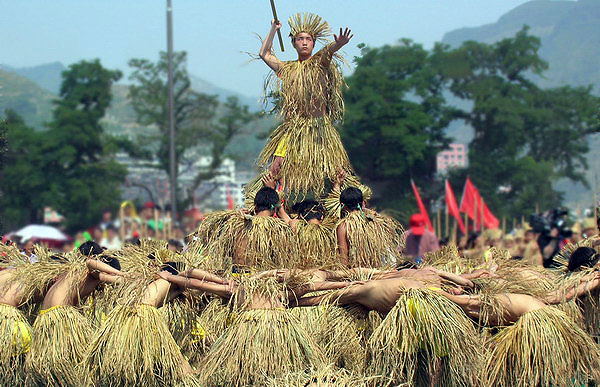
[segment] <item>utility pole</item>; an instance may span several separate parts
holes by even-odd
[[[169,161],[171,205],[171,222],[175,222],[177,219],[176,191],[177,185],[177,178],[176,173],[177,167],[176,163],[175,146],[174,108],[173,73],[173,43],[172,0],[167,0],[167,45],[168,67],[168,114],[169,136]]]

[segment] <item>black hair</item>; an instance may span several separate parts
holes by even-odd
[[[321,204],[314,200],[304,200],[304,201],[297,203],[292,207],[292,211],[296,212],[300,217],[306,221],[313,219],[323,220],[325,211]]]
[[[178,249],[184,248],[181,242],[175,239],[169,239],[168,241],[168,245],[170,245],[174,246]]]
[[[99,257],[100,261],[107,264],[108,265],[117,270],[121,270],[121,267],[120,262],[117,258],[105,255],[103,255]]]
[[[359,188],[355,187],[348,187],[341,192],[340,198],[340,202],[350,211],[358,210],[362,209],[362,204],[364,200],[362,192]]]
[[[127,244],[129,244],[137,246],[141,246],[141,240],[139,238],[135,237],[134,237],[127,240],[126,241]]]
[[[588,267],[592,267],[599,261],[600,257],[593,248],[587,247],[579,247],[571,254],[569,258],[568,267],[567,267],[569,271],[574,271],[578,269],[583,266]]]
[[[414,269],[418,267],[419,266],[415,263],[411,261],[402,261],[404,262],[397,263],[396,266],[396,270],[410,269]]]
[[[82,255],[87,256],[97,255],[101,254],[104,250],[99,244],[93,241],[87,241],[80,245],[79,250],[79,251]]]
[[[63,264],[68,262],[68,260],[64,257],[60,255],[56,254],[54,255],[52,255],[48,258],[52,261]]]
[[[279,203],[279,196],[275,190],[269,187],[262,187],[256,194],[254,201],[255,213],[267,210],[274,210]]]
[[[181,270],[182,272],[185,268],[183,262],[169,261],[164,264],[161,268],[164,271],[166,271],[174,275],[178,275]]]
[[[466,249],[471,249],[475,248],[476,239],[478,238],[480,234],[476,232],[471,232],[468,237],[466,245]]]
[[[156,258],[154,254],[155,253],[151,253],[147,255],[147,258],[150,260],[155,260]]]

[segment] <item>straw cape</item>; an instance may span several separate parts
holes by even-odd
[[[73,306],[55,306],[40,312],[33,325],[31,346],[26,358],[25,368],[35,383],[45,385],[82,386],[84,377],[80,365],[83,359],[93,331],[89,320]]]
[[[32,329],[25,316],[20,310],[13,306],[0,303],[0,385],[22,385],[25,380],[25,373],[23,368],[25,359],[25,355],[29,352],[31,343],[31,333]]]
[[[335,240],[335,235],[333,229],[324,222],[322,224],[310,223],[301,218],[296,225],[296,231],[299,247],[302,257],[297,268],[331,267],[337,262],[337,248]]]
[[[386,375],[392,385],[407,383],[411,385],[422,385],[434,374],[439,385],[452,386],[475,385],[477,364],[481,356],[481,343],[473,324],[457,306],[433,290],[427,289],[407,289],[400,296],[396,304],[373,333],[368,342],[369,363],[368,372],[373,375]]]
[[[489,340],[488,344],[491,348],[487,353],[482,375],[482,385],[505,387],[522,387],[535,385],[546,386],[570,386],[585,383],[589,378],[599,380],[594,373],[598,370],[600,355],[597,347],[592,338],[588,335],[563,312],[555,308],[549,306],[523,314],[515,324],[504,329]]]
[[[347,231],[347,236],[349,244],[349,267],[380,267],[383,262],[394,263],[400,260],[400,251],[402,250],[404,242],[402,226],[398,222],[391,218],[369,210],[352,211],[344,218],[338,222],[338,227],[341,223],[345,223]]]
[[[271,278],[249,278],[240,277],[240,285],[232,300],[232,306],[236,312],[233,323],[214,344],[206,356],[203,371],[203,382],[210,386],[217,385],[245,386],[254,384],[263,385],[268,378],[278,377],[293,372],[304,371],[314,367],[322,366],[325,362],[323,354],[313,339],[304,329],[296,317],[285,307],[287,303],[286,287],[297,280],[293,278],[290,283],[279,283]]]

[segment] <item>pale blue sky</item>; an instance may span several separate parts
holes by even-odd
[[[127,72],[127,61],[132,57],[156,59],[159,51],[166,48],[165,27],[166,0],[0,0],[0,63],[18,67],[61,61],[66,65],[82,59],[100,58],[105,67],[118,68]],[[260,43],[255,34],[265,35],[270,26],[271,12],[268,0],[174,0],[175,49],[188,51],[190,72],[216,85],[254,97],[261,93],[266,68],[259,60],[248,64],[248,56],[242,52],[258,52]],[[429,48],[447,32],[457,28],[493,23],[502,15],[527,0],[277,0],[278,14],[283,21],[295,12],[312,12],[323,16],[334,29],[348,25],[356,35],[344,51],[348,59],[358,54],[357,44],[362,43],[375,47],[396,42],[400,38],[410,38]],[[286,38],[286,52],[276,54],[282,59],[293,59],[294,53]],[[284,37],[290,31],[284,23]]]

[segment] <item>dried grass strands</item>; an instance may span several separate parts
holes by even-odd
[[[398,261],[404,242],[402,226],[392,218],[379,214],[373,212],[353,211],[346,216],[341,222],[345,222],[347,231],[347,235],[350,249],[349,254],[349,267],[382,267],[386,262],[390,263],[394,263]]]
[[[222,268],[231,263],[238,236],[244,226],[244,216],[239,210],[224,210],[209,213],[202,221],[199,225],[195,235],[198,239],[192,243],[192,246],[197,247],[207,256],[216,268]]]
[[[329,366],[303,372],[297,372],[285,375],[281,377],[271,379],[267,382],[267,386],[272,387],[295,387],[318,386],[360,387],[365,387],[378,385],[384,379],[380,377],[365,377],[349,370],[336,368],[333,364],[327,365]]]
[[[21,311],[13,306],[0,303],[0,385],[6,386],[17,385],[23,385],[25,381],[25,374],[23,368],[26,354],[30,349],[32,328]]]
[[[348,309],[324,303],[318,306],[291,309],[291,313],[297,317],[304,328],[322,349],[328,361],[338,367],[342,367],[355,372],[362,372],[365,366],[366,356],[366,350],[364,346],[363,332],[368,329],[367,313],[354,314]]]
[[[80,365],[83,359],[92,334],[92,329],[89,321],[73,306],[56,306],[40,312],[33,325],[31,346],[26,358],[25,368],[35,383],[45,385],[82,386],[84,377]]]
[[[193,293],[188,291],[167,303],[159,309],[167,322],[173,338],[183,354],[190,363],[196,363],[209,347],[216,338],[207,335],[207,330],[204,326],[200,318],[201,313],[208,301],[203,297],[198,297]]]
[[[325,180],[333,181],[341,169],[352,174],[352,168],[347,154],[343,146],[339,134],[328,117],[311,118],[295,116],[284,121],[273,133],[259,156],[260,165],[267,166],[280,143],[284,141],[287,147],[286,154],[279,175],[284,179],[286,188],[291,191],[308,192],[314,192],[315,196],[320,196],[325,190]]]
[[[48,289],[52,282],[62,275],[75,271],[81,274],[82,271],[86,270],[85,260],[80,254],[73,252],[68,253],[60,256],[61,261],[50,258],[56,254],[41,246],[36,246],[35,253],[39,260],[37,263],[30,263],[29,258],[22,255],[10,257],[11,275],[0,288],[0,292],[5,292],[17,283],[21,292],[24,296],[23,302],[26,303],[32,300],[36,296],[42,295]]]
[[[564,313],[552,307],[545,307],[525,314],[513,325],[504,329],[490,339],[491,350],[487,354],[482,376],[482,385],[492,385],[501,387],[549,386],[565,387],[585,383],[597,369],[600,356],[595,342]]]
[[[119,306],[111,311],[101,329],[97,331],[90,345],[84,363],[86,371],[90,376],[94,384],[109,386],[128,386],[132,385],[165,386],[178,384],[183,381],[185,360],[170,332],[163,315],[155,307],[147,305],[139,305],[134,307],[128,306]]]
[[[245,241],[245,257],[247,265],[260,269],[268,269],[288,267],[297,267],[299,260],[299,254],[297,237],[291,228],[284,222],[280,219],[270,217],[254,216],[249,216],[245,220],[246,224],[244,229],[239,237]]]
[[[284,309],[254,309],[242,312],[231,327],[219,338],[211,348],[205,359],[205,365],[203,369],[204,382],[208,385],[244,386],[254,384],[263,384],[267,378],[277,377],[293,372],[303,371],[324,364],[325,360],[321,351],[313,340],[300,325],[297,319]]]
[[[301,257],[299,264],[296,268],[306,269],[320,267],[328,267],[334,264],[337,254],[337,248],[335,234],[331,228],[321,224],[313,224],[302,220],[296,224],[296,232],[298,240]]]
[[[411,384],[427,376],[438,361],[442,364],[441,373],[438,380],[439,385],[450,386],[473,385],[476,377],[474,370],[480,357],[481,343],[473,324],[456,305],[434,291],[426,289],[408,289],[399,298],[396,304],[373,333],[368,343],[369,359],[368,374],[388,376],[394,384],[406,382]]]

